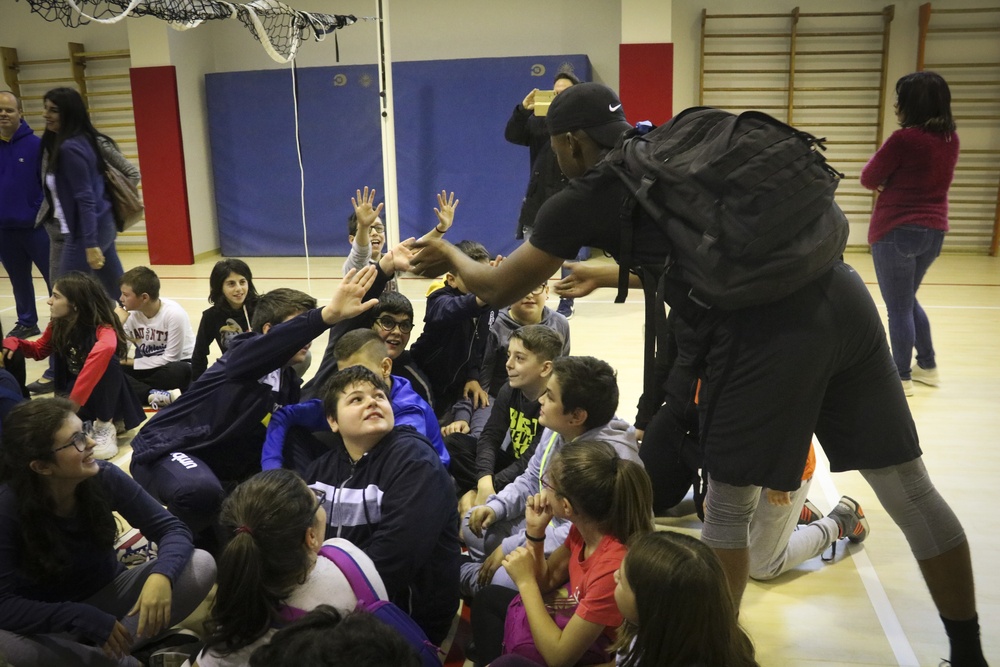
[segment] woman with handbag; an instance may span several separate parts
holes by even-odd
[[[123,271],[115,246],[117,231],[113,207],[105,176],[107,161],[102,146],[108,146],[121,160],[114,158],[111,162],[121,169],[127,161],[117,152],[114,142],[94,128],[82,98],[76,90],[63,87],[48,91],[44,97],[45,132],[42,138],[43,164],[43,178],[48,206],[46,226],[52,241],[51,261],[52,281],[73,270],[92,272],[100,281],[110,299],[116,300],[120,292],[118,283]],[[137,178],[137,171],[129,171]]]

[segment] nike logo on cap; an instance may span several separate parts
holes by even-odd
[[[620,104],[613,106],[609,104],[609,111],[614,112],[615,112],[621,108],[622,104],[620,102]]]

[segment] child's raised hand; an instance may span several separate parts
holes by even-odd
[[[384,204],[380,203],[377,207],[373,206],[376,191],[365,186],[364,191],[356,190],[356,197],[352,197],[351,201],[354,208],[358,223],[359,228],[370,228],[383,210]]]
[[[502,562],[502,565],[505,569],[510,577],[519,588],[525,583],[531,581],[536,581],[535,570],[535,560],[533,554],[526,548],[522,546],[509,553]]]
[[[323,321],[328,325],[332,325],[340,321],[354,317],[377,305],[378,299],[362,300],[371,288],[375,280],[377,272],[375,265],[369,265],[359,271],[351,269],[339,283],[329,303],[321,310]]]
[[[442,234],[446,232],[453,224],[455,211],[460,201],[455,199],[454,192],[447,193],[443,189],[441,193],[437,195],[438,207],[433,209],[439,221],[435,227],[435,231]]]
[[[553,512],[544,495],[540,493],[528,497],[525,511],[526,525],[527,533],[534,536],[540,536],[544,534],[546,528],[553,517]]]
[[[498,254],[494,259],[489,262],[489,265],[494,268],[500,265],[501,262],[505,259],[503,255]]]

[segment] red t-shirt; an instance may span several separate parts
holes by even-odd
[[[616,587],[614,576],[627,552],[627,548],[612,536],[605,534],[595,552],[583,560],[585,541],[577,528],[572,526],[564,545],[571,551],[569,567],[570,594],[577,602],[576,614],[587,621],[606,626],[605,634],[614,637],[616,629],[622,624],[623,620],[614,599],[614,591]]]

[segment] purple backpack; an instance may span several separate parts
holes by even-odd
[[[517,595],[509,604],[504,626],[503,655],[514,654],[531,660],[541,665],[547,664],[535,644],[521,596]],[[559,591],[555,599],[546,602],[546,607],[553,620],[562,631],[575,613],[576,603],[569,595],[568,590]],[[575,664],[580,665],[596,665],[610,662],[614,659],[607,649],[611,644],[610,639],[602,633]]]
[[[390,601],[380,599],[364,572],[350,554],[339,547],[328,545],[322,547],[319,553],[335,564],[347,579],[358,602],[355,610],[371,614],[397,631],[415,651],[424,667],[441,667],[442,663],[438,656],[438,648],[428,640],[427,636],[417,623],[399,607]],[[287,623],[304,616],[307,612],[298,608],[286,606],[281,609],[281,619]]]

